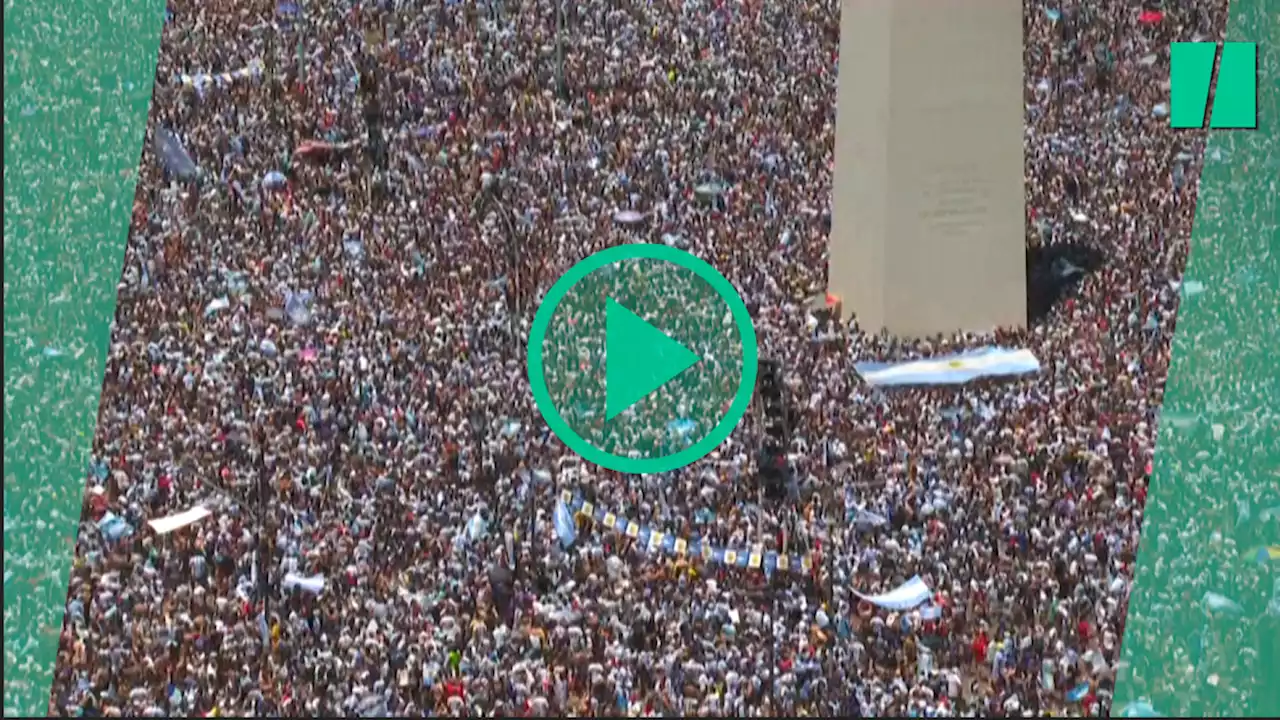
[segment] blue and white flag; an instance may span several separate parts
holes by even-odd
[[[108,511],[97,523],[97,527],[107,541],[112,542],[116,542],[133,535],[134,531],[134,527],[121,517]]]
[[[312,307],[314,300],[314,293],[305,290],[300,292],[287,292],[285,299],[284,313],[295,325],[305,325],[310,322],[314,314]]]
[[[867,362],[855,364],[855,368],[867,384],[873,387],[920,385],[950,385],[967,383],[980,378],[1014,376],[1038,372],[1042,366],[1030,350],[1022,349],[1015,350],[992,347],[965,353],[899,363],[883,363]]]
[[[884,516],[866,509],[857,509],[853,522],[857,529],[865,531],[888,524],[889,520]]]
[[[477,511],[468,522],[466,528],[466,538],[468,542],[475,542],[487,535],[488,523],[480,512]]]
[[[690,419],[684,418],[670,421],[666,426],[668,436],[674,446],[689,446],[691,439],[691,435],[697,426],[696,422]]]
[[[281,172],[277,170],[273,170],[264,174],[261,183],[263,187],[269,190],[279,190],[285,188],[288,184],[288,178]]]
[[[925,582],[919,576],[915,576],[897,588],[886,593],[875,595],[867,595],[855,591],[855,595],[869,603],[887,610],[902,611],[913,609],[927,602],[932,596],[932,592]]]
[[[667,431],[673,435],[682,437],[686,437],[696,428],[697,423],[691,419],[683,418],[670,421],[667,425]]]
[[[260,634],[261,642],[264,647],[268,646],[270,642],[270,632],[266,618],[264,613],[259,613],[257,620],[258,620],[258,629]]]
[[[1210,591],[1205,593],[1202,602],[1206,611],[1210,613],[1223,613],[1235,615],[1243,614],[1244,610],[1237,602],[1225,596],[1215,592]]]
[[[1068,702],[1080,702],[1087,696],[1091,687],[1089,682],[1083,682],[1067,692],[1065,697]]]
[[[576,540],[576,528],[573,516],[568,507],[563,500],[558,500],[556,506],[554,513],[553,520],[556,532],[561,542],[562,546],[566,548],[571,547]]]
[[[197,178],[200,173],[199,168],[186,149],[180,138],[171,130],[162,127],[155,130],[154,141],[154,151],[164,170],[181,179],[188,180]]]

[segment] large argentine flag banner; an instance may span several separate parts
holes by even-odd
[[[881,608],[898,611],[910,610],[928,601],[932,596],[932,592],[927,585],[919,576],[915,576],[899,587],[886,593],[878,595],[867,595],[854,591],[855,595],[864,600]]]
[[[1038,372],[1041,366],[1038,360],[1029,350],[1023,349],[1016,350],[992,347],[969,352],[901,363],[879,363],[867,362],[855,364],[855,369],[870,386],[941,385],[963,384],[980,378],[1022,375]]]

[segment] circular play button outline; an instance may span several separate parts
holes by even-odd
[[[758,342],[750,314],[738,291],[723,275],[707,262],[689,253],[666,245],[652,244],[626,244],[605,249],[589,256],[573,266],[553,284],[539,306],[530,329],[527,350],[527,371],[535,404],[553,433],[572,450],[588,461],[607,469],[634,474],[655,474],[675,470],[697,461],[711,452],[727,439],[749,408],[758,372]],[[739,385],[730,406],[711,431],[690,446],[669,455],[637,458],[613,454],[594,445],[575,430],[557,408],[546,382],[543,345],[558,307],[572,289],[592,273],[615,263],[636,259],[656,260],[670,263],[691,272],[708,285],[727,306],[737,330],[742,349],[742,369]]]

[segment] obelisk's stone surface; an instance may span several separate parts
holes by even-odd
[[[912,337],[1026,324],[1023,55],[1021,0],[842,0],[836,143],[828,285],[864,330]]]

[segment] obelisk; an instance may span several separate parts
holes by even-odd
[[[863,331],[914,337],[1026,325],[1023,32],[1022,0],[842,0],[836,140],[828,289],[841,300],[845,314],[854,313]]]

